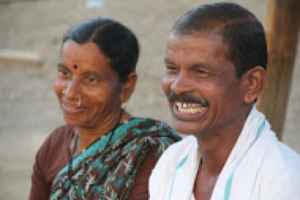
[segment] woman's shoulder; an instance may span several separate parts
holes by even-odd
[[[47,137],[42,145],[39,150],[39,152],[50,152],[54,149],[56,149],[65,145],[69,143],[74,134],[74,127],[73,127],[69,125],[64,125],[59,127],[58,127],[52,131],[50,135]]]
[[[143,137],[166,137],[173,138],[174,141],[177,141],[181,139],[181,138],[177,132],[173,129],[166,123],[160,120],[149,118],[133,118],[126,123],[128,123],[127,128],[128,128],[128,132],[133,132],[135,136],[139,135]]]
[[[159,124],[163,124],[169,127],[170,127],[167,123],[162,121],[158,119],[150,118],[137,118],[135,119],[140,119],[140,122],[143,123],[156,125]]]
[[[53,141],[64,140],[62,141],[68,140],[73,137],[74,133],[74,127],[67,124],[59,127],[58,127],[52,131],[52,132],[48,137],[49,140]]]
[[[175,133],[177,132],[171,128],[168,124],[160,120],[155,119],[151,118],[133,118],[132,120],[135,125],[135,127],[142,129],[144,129],[150,131],[154,131],[158,130],[165,129],[169,130]]]
[[[179,134],[166,123],[162,121],[154,119],[148,118],[135,118],[135,119],[131,121],[131,126],[128,130],[128,134],[141,139],[142,140],[146,140],[151,142],[149,143],[153,143],[161,144],[165,143],[168,146],[173,143],[178,141],[182,139],[181,138]]]

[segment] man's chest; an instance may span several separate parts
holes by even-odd
[[[194,186],[194,194],[195,200],[210,200],[216,183],[218,176],[209,176],[204,174],[198,173],[196,177],[195,183]]]

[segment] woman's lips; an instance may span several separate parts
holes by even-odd
[[[82,107],[77,107],[77,105],[76,104],[62,103],[62,108],[66,113],[71,114],[76,114],[84,111],[86,109]]]

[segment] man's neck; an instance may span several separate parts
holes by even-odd
[[[248,114],[247,114],[238,121],[234,123],[229,126],[220,128],[220,130],[215,130],[211,133],[206,133],[207,137],[198,137],[198,142],[201,153],[201,169],[208,173],[212,176],[218,176],[222,170],[228,158],[238,139],[240,135],[242,130]]]
[[[215,176],[219,175],[225,164],[238,138],[239,134],[235,133],[236,134],[226,135],[226,137],[221,137],[224,135],[220,135],[216,138],[212,138],[204,140],[198,140],[199,146],[200,146],[201,156],[201,168],[211,175]]]

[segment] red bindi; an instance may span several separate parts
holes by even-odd
[[[78,67],[75,63],[73,67],[75,69],[77,69]]]

